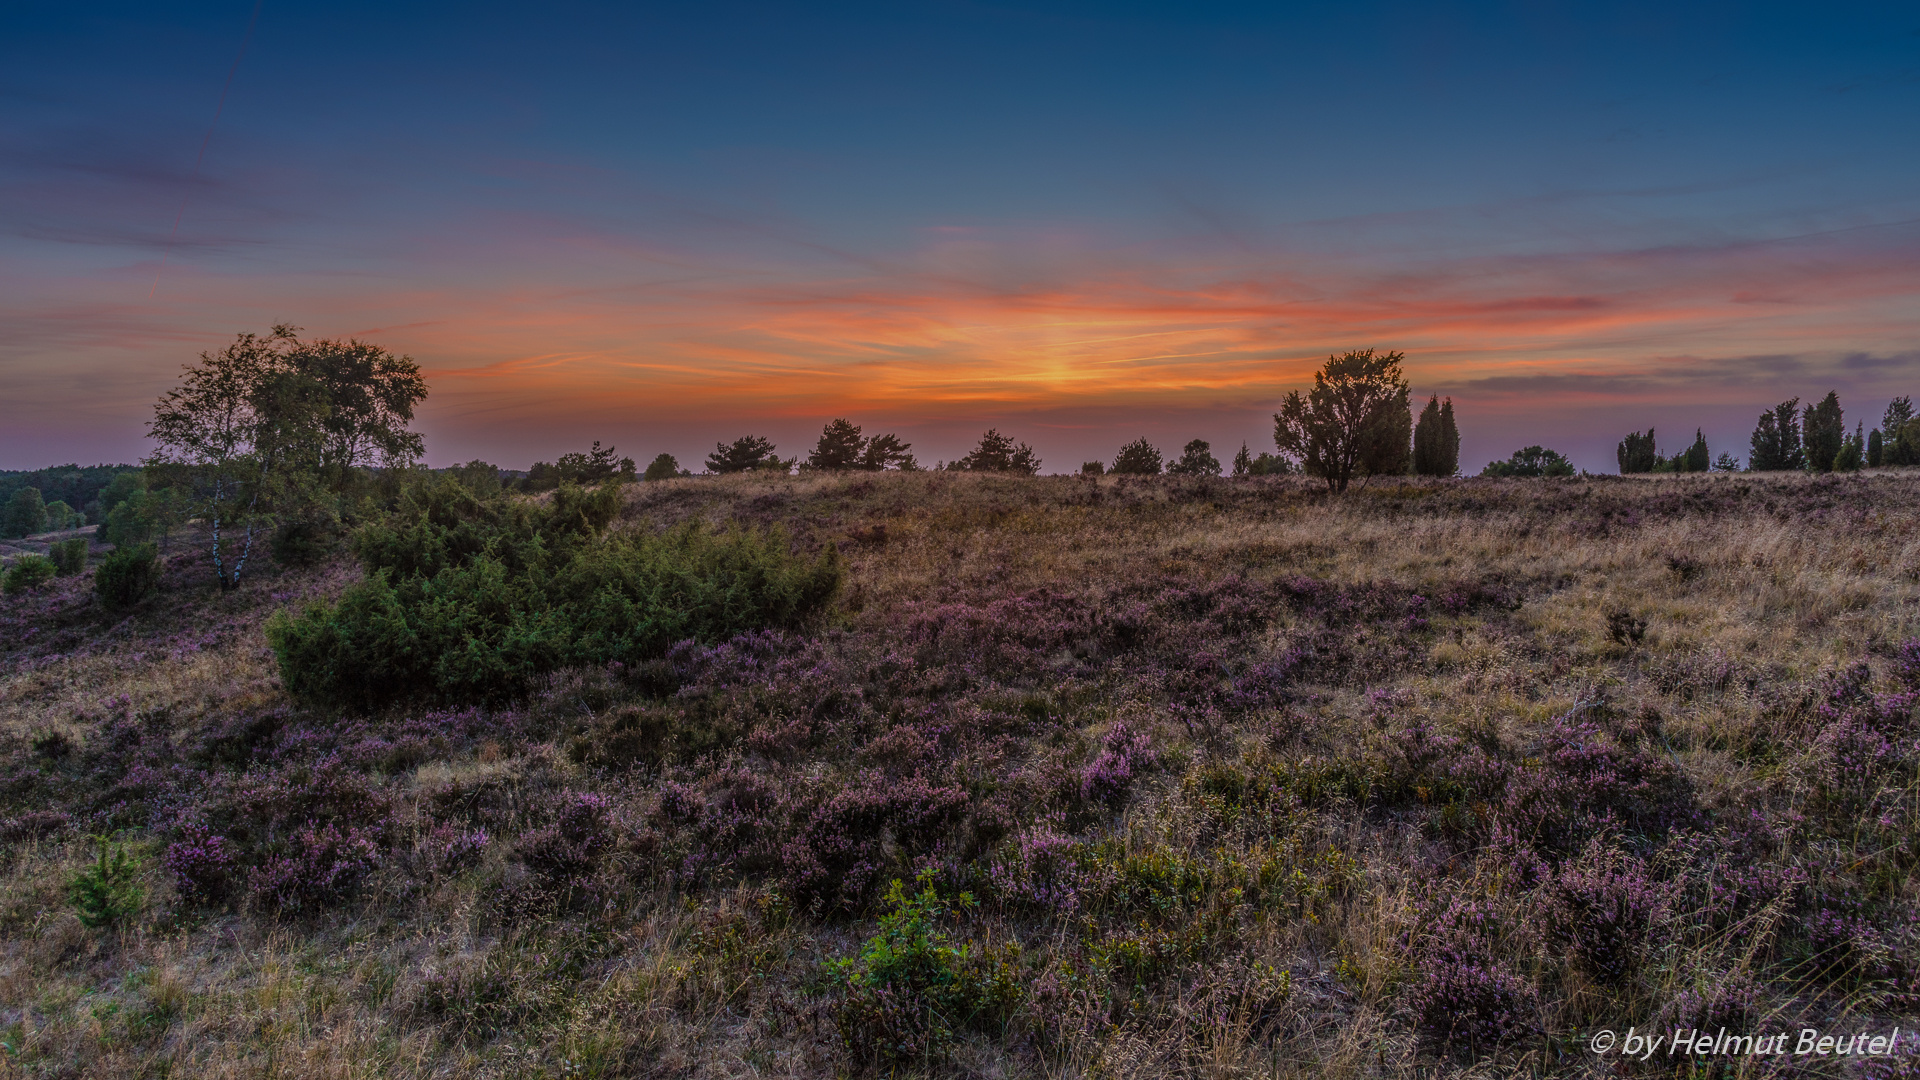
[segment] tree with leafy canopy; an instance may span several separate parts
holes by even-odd
[[[770,440],[759,436],[747,435],[734,440],[731,444],[717,443],[715,452],[707,457],[706,465],[709,473],[726,474],[762,469],[773,469],[783,464],[775,454],[775,444]]]
[[[1162,470],[1163,457],[1160,451],[1149,443],[1144,436],[1123,446],[1108,471],[1116,475],[1158,475]]]
[[[828,471],[852,470],[860,467],[865,444],[860,427],[845,419],[836,419],[825,426],[813,452],[809,455],[806,464],[809,469]]]
[[[237,587],[253,552],[253,541],[283,502],[302,501],[324,460],[324,423],[329,411],[325,388],[287,362],[287,355],[298,343],[293,328],[281,324],[264,336],[245,333],[219,352],[201,353],[200,364],[188,367],[181,384],[159,399],[148,433],[158,446],[148,461],[149,487],[170,487],[182,493],[190,516],[208,522],[209,550],[216,577],[223,591]]]
[[[15,491],[7,502],[3,522],[6,537],[22,537],[45,531],[48,523],[48,513],[39,488],[24,487]]]
[[[1517,450],[1507,461],[1490,462],[1479,474],[1484,477],[1556,477],[1571,476],[1575,474],[1574,466],[1567,458],[1553,450],[1536,445]]]
[[[316,389],[326,408],[320,420],[317,471],[333,490],[343,490],[355,469],[371,467],[403,467],[418,459],[424,449],[421,435],[408,429],[416,407],[427,395],[427,385],[412,357],[397,355],[382,346],[353,339],[298,341],[298,327],[275,327],[289,331],[291,343],[282,360],[288,371]]]
[[[1843,414],[1836,392],[1831,391],[1819,403],[1805,407],[1803,415],[1803,439],[1807,468],[1816,472],[1829,472],[1833,470],[1835,459],[1846,439]]]
[[[1455,424],[1451,399],[1441,402],[1437,395],[1433,395],[1423,410],[1414,430],[1413,441],[1413,470],[1418,476],[1449,477],[1458,473],[1459,435]]]
[[[1352,479],[1379,473],[1404,473],[1409,465],[1411,420],[1408,385],[1401,373],[1402,353],[1365,349],[1334,356],[1315,375],[1315,386],[1304,395],[1291,391],[1274,417],[1276,449],[1300,463],[1304,472],[1324,480],[1330,490],[1344,493]]]
[[[632,458],[618,456],[616,447],[610,445],[604,448],[596,439],[588,451],[563,453],[553,466],[559,483],[569,483],[584,487],[597,485],[613,479],[631,483],[636,473],[635,463]]]
[[[1750,440],[1749,469],[1753,471],[1782,471],[1803,469],[1807,464],[1802,442],[1797,409],[1800,399],[1796,397],[1762,413]]]
[[[1196,438],[1185,445],[1181,458],[1169,463],[1166,470],[1169,475],[1218,476],[1222,470],[1220,463],[1210,452],[1210,443]]]
[[[962,471],[1005,472],[1031,476],[1038,473],[1041,463],[1030,445],[1017,442],[993,429],[989,429],[972,452],[950,465],[950,469]]]
[[[672,454],[663,452],[650,462],[642,475],[643,480],[651,482],[678,477],[682,473],[677,460]]]

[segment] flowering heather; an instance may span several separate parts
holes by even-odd
[[[1577,1048],[1599,1027],[1906,1024],[1917,997],[1916,827],[1920,474],[1394,481],[1331,496],[1296,478],[1029,478],[933,473],[674,479],[629,487],[613,528],[659,532],[692,521],[784,527],[795,556],[842,552],[845,602],[820,619],[553,670],[486,707],[309,709],[285,693],[260,628],[275,609],[336,598],[360,575],[347,563],[263,573],[229,594],[191,557],[170,559],[158,589],[124,616],[104,613],[72,578],[0,603],[0,965],[0,1040],[23,1075],[678,1075],[1315,1076],[1588,1075],[1615,1070]],[[120,830],[148,898],[111,936],[88,931],[64,905],[65,884],[107,831]],[[1899,1056],[1829,1070],[1871,1076],[1911,1066]],[[1622,613],[1639,631],[1617,642],[1608,620]]]

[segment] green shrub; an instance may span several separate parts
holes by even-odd
[[[97,837],[98,851],[97,861],[70,879],[68,885],[69,899],[83,925],[92,928],[106,927],[123,920],[138,910],[143,897],[137,881],[137,863],[122,845],[113,844],[107,836]]]
[[[392,520],[363,530],[354,545],[369,576],[332,604],[314,603],[298,614],[280,612],[267,629],[290,694],[329,707],[366,708],[401,698],[453,703],[504,699],[524,694],[538,676],[561,668],[656,658],[680,640],[719,641],[755,629],[798,627],[825,609],[839,590],[843,569],[834,548],[813,559],[793,555],[783,530],[715,532],[694,523],[666,533],[601,536],[620,505],[617,489],[560,488],[546,508],[504,499],[481,499],[457,485],[437,484],[411,496]]]
[[[341,538],[341,529],[338,519],[329,514],[292,519],[282,522],[275,530],[269,543],[273,560],[282,566],[305,567],[317,564],[337,549]]]
[[[60,576],[70,576],[82,572],[87,564],[89,552],[89,541],[82,537],[54,543],[51,547],[51,556],[57,572]]]
[[[150,593],[158,583],[160,572],[155,544],[150,543],[122,545],[103,559],[94,576],[95,593],[104,607],[112,611],[123,610],[136,604]]]
[[[4,592],[8,595],[16,595],[39,586],[56,576],[56,565],[53,560],[34,554],[23,554],[15,559],[4,578]]]

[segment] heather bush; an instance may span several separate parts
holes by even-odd
[[[5,573],[3,587],[6,595],[15,596],[39,587],[56,577],[57,569],[54,560],[35,554],[23,554],[16,557]]]
[[[606,797],[595,793],[578,793],[565,797],[555,824],[523,834],[516,845],[523,861],[531,870],[552,882],[563,883],[575,881],[590,873],[614,844],[612,804]]]
[[[1662,1005],[1653,1025],[1655,1031],[1689,1030],[1716,1032],[1723,1029],[1737,1034],[1756,1030],[1763,1017],[1763,988],[1745,970],[1713,974],[1697,987],[1682,990]]]
[[[248,887],[255,903],[269,910],[287,913],[310,911],[349,895],[380,862],[381,849],[376,828],[329,823],[320,826],[306,825],[295,831],[281,854],[271,856],[249,871]]]
[[[236,848],[226,837],[212,833],[203,823],[189,822],[175,828],[173,841],[167,846],[161,860],[162,866],[172,878],[178,895],[189,904],[216,904],[228,899],[239,857]]]
[[[1472,1057],[1525,1039],[1538,1032],[1539,994],[1534,986],[1506,965],[1494,959],[1448,949],[1428,960],[1421,968],[1420,981],[1411,998],[1416,1033],[1422,1045],[1441,1051],[1464,1051]]]
[[[153,591],[159,580],[160,568],[155,545],[148,543],[121,545],[106,556],[94,572],[94,590],[102,606],[111,611],[120,611],[132,607]]]
[[[1666,917],[1671,897],[1670,886],[1650,879],[1645,863],[1594,844],[1577,860],[1560,869],[1548,889],[1548,934],[1551,941],[1563,949],[1576,965],[1599,981],[1618,983],[1632,974],[1653,938],[1652,930]]]

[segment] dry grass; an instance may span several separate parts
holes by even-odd
[[[656,528],[689,518],[785,523],[802,546],[839,545],[850,574],[835,640],[884,643],[901,633],[901,612],[1046,592],[1101,605],[1127,603],[1144,583],[1315,580],[1436,596],[1460,580],[1502,583],[1512,603],[1434,618],[1399,658],[1317,675],[1287,704],[1198,729],[1169,710],[1175,700],[1113,667],[1097,678],[990,686],[953,707],[994,710],[1026,693],[1077,695],[1061,727],[996,749],[1008,774],[1087,753],[1117,719],[1153,733],[1158,763],[1119,813],[1078,833],[1121,860],[1167,851],[1192,860],[1251,859],[1283,837],[1247,831],[1201,784],[1205,768],[1375,752],[1389,729],[1368,691],[1393,693],[1393,724],[1424,717],[1446,730],[1521,748],[1577,704],[1604,701],[1612,716],[1659,715],[1659,752],[1680,766],[1699,806],[1715,814],[1811,814],[1818,780],[1795,765],[1821,679],[1920,635],[1920,475],[1884,473],[1843,480],[1715,475],[1661,481],[1395,483],[1332,499],[1302,483],[923,475],[675,480],[635,488],[624,523]],[[434,807],[476,791],[502,805],[495,838],[535,825],[553,790],[614,792],[633,830],[657,802],[657,773],[599,774],[568,761],[559,737],[544,745],[488,744],[380,774],[409,846],[355,898],[310,916],[187,906],[159,865],[160,834],[140,833],[146,902],[122,928],[82,928],[63,892],[92,849],[77,831],[14,839],[0,857],[0,1077],[818,1076],[849,1070],[822,961],[854,954],[874,924],[792,915],[764,877],[688,886],[628,848],[600,869],[595,904],[518,922],[500,915],[500,894],[524,873],[504,841],[459,874],[415,874]],[[1243,911],[1214,951],[1118,1006],[1088,944],[1127,929],[985,910],[966,930],[974,942],[1013,944],[1036,987],[1049,970],[1075,974],[1003,1034],[964,1033],[940,1072],[986,1077],[1376,1077],[1612,1074],[1572,1040],[1601,1023],[1650,1018],[1674,994],[1730,970],[1761,973],[1773,1018],[1887,1025],[1900,1014],[1881,989],[1793,975],[1780,956],[1795,917],[1779,903],[1687,943],[1626,989],[1592,983],[1536,940],[1538,914],[1429,818],[1338,801],[1291,810],[1297,852],[1335,850],[1350,868],[1302,883],[1299,902]],[[178,739],[225,718],[286,706],[258,624],[277,605],[342,588],[351,568],[261,576],[236,595],[213,595],[184,563],[150,611],[116,626],[57,604],[32,617],[67,634],[58,648],[15,639],[0,678],[0,724],[14,771],[38,767],[32,743],[55,731],[84,749],[112,713],[164,715]],[[1421,976],[1407,943],[1438,889],[1503,897],[1517,923],[1502,950],[1543,990],[1537,1023],[1548,1035],[1478,1059],[1417,1047],[1406,1002]],[[1866,852],[1881,839],[1835,825],[1805,843],[1860,855],[1873,894],[1896,907],[1919,900],[1910,850]],[[1307,640],[1317,625],[1284,610],[1243,644],[1249,656],[1274,656]],[[1219,1005],[1262,964],[1291,981],[1278,1003]],[[1638,642],[1609,632],[1616,612],[1645,623]],[[1372,643],[1386,632],[1335,622],[1329,628]],[[783,775],[838,776],[825,760]]]

